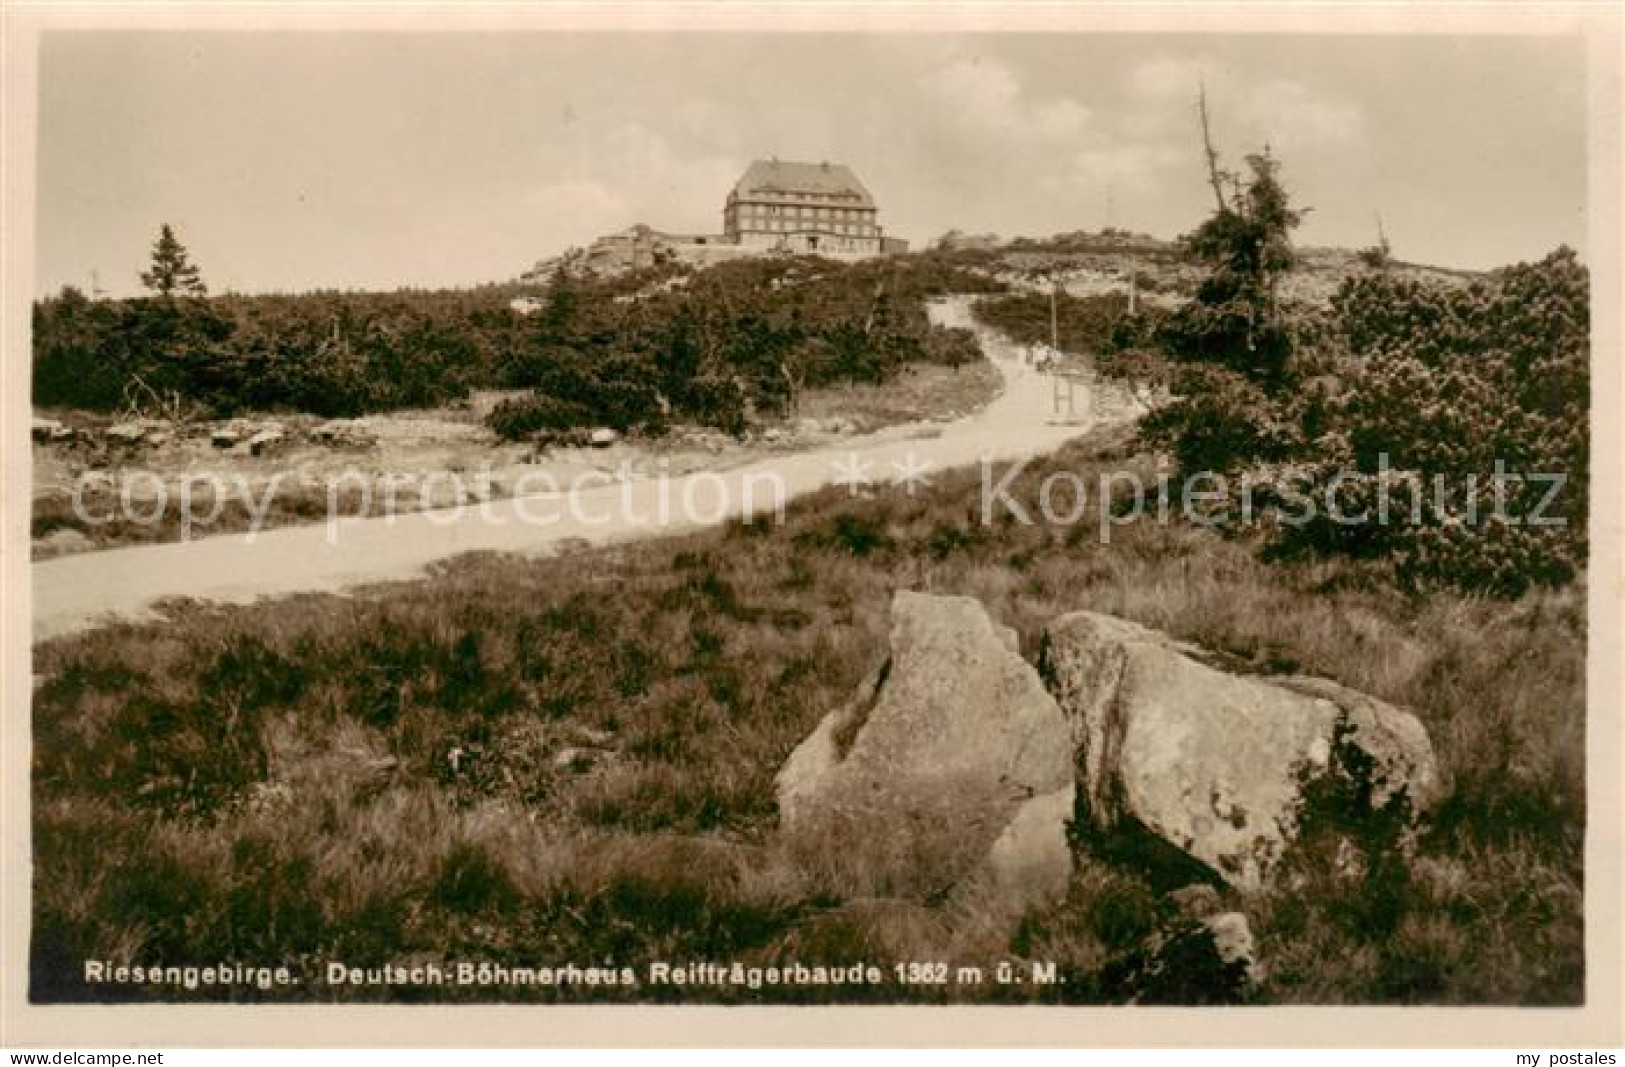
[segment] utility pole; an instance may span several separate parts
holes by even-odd
[[[1047,362],[1047,368],[1052,384],[1052,409],[1055,417],[1069,423],[1075,421],[1077,416],[1074,392],[1074,384],[1071,378],[1065,374],[1061,362],[1058,329],[1058,295],[1059,285],[1058,276],[1051,274],[1050,297],[1051,350]]]
[[[1051,281],[1050,296],[1051,347],[1054,352],[1059,353],[1058,333],[1058,321],[1057,298],[1058,283],[1052,275]]]

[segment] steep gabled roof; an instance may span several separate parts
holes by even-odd
[[[876,205],[869,192],[847,166],[841,164],[782,161],[774,160],[754,160],[734,188],[734,196],[741,199],[765,196],[780,196],[810,193],[830,194],[844,194],[856,197],[857,206],[872,208]]]

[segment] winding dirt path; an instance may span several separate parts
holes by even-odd
[[[88,629],[110,619],[149,617],[157,601],[175,596],[244,604],[266,596],[341,590],[359,585],[421,577],[427,564],[472,551],[548,554],[564,541],[598,544],[713,525],[745,513],[771,513],[778,504],[823,487],[865,477],[882,486],[913,470],[928,478],[935,472],[991,461],[1011,461],[1049,452],[1090,427],[1085,394],[1079,386],[1075,418],[1057,418],[1053,380],[1024,363],[1019,350],[1001,333],[973,322],[968,296],[934,301],[930,313],[937,324],[974,328],[984,350],[1004,379],[1004,391],[981,411],[955,422],[854,438],[814,451],[776,456],[725,471],[524,496],[463,507],[277,529],[253,535],[238,534],[72,555],[31,564],[35,642]]]

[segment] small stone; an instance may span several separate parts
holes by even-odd
[[[340,448],[367,448],[376,442],[376,436],[357,423],[341,420],[331,420],[320,424],[310,431],[312,439],[323,445]]]
[[[71,439],[75,434],[69,427],[57,420],[34,417],[31,424],[31,439],[37,443],[49,443]]]
[[[265,429],[256,433],[248,439],[247,445],[251,454],[257,456],[265,454],[279,447],[285,438],[284,433],[279,429]]]
[[[1232,911],[1208,917],[1203,920],[1203,925],[1213,939],[1215,952],[1221,962],[1227,966],[1240,968],[1249,983],[1258,979],[1258,970],[1255,941],[1245,914]]]
[[[598,754],[594,750],[576,747],[565,747],[557,752],[552,761],[555,768],[561,770],[566,770],[576,773],[581,773],[591,769]]]
[[[35,550],[39,558],[50,558],[89,550],[94,547],[94,542],[81,531],[70,528],[58,528],[36,542]]]

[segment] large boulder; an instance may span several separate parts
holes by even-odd
[[[1075,806],[1075,788],[1070,783],[1063,788],[1034,797],[1021,805],[988,851],[984,869],[985,881],[999,898],[1017,901],[1059,899],[1065,895],[1072,873],[1071,848],[1067,833]]]
[[[1064,825],[1072,809],[1072,756],[1066,723],[1032,667],[1020,657],[1014,632],[993,622],[975,598],[898,592],[891,607],[890,657],[866,679],[851,702],[827,716],[789,758],[778,776],[778,799],[784,836],[806,861],[842,877],[853,890],[876,894],[936,900],[960,885],[992,886],[997,898],[1018,906],[1063,892],[1071,866]]]
[[[1260,888],[1296,838],[1317,783],[1331,783],[1373,813],[1409,815],[1428,806],[1437,791],[1437,768],[1426,732],[1413,715],[1324,679],[1255,677],[1227,673],[1198,660],[1200,652],[1132,622],[1080,611],[1054,620],[1043,634],[1039,670],[1069,721],[1077,763],[1078,817],[1100,841],[1148,841],[1147,856],[1170,845],[1240,889]]]

